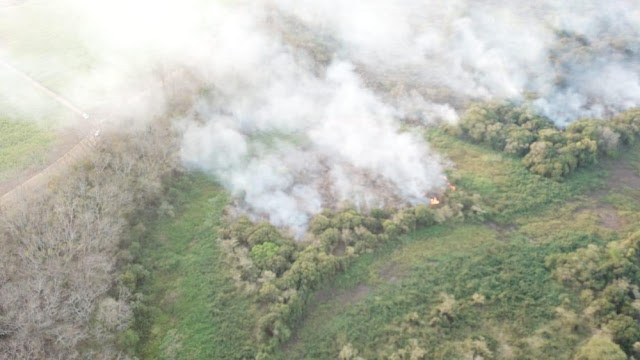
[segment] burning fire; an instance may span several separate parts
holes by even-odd
[[[456,186],[455,186],[451,184],[446,176],[442,176],[442,177],[446,182],[450,190],[454,191],[456,190]]]
[[[436,195],[432,197],[426,193],[424,194],[429,197],[429,202],[431,206],[436,206],[441,204],[441,202]],[[456,186],[455,186],[451,184],[446,176],[442,176],[442,178],[447,184],[448,188],[452,191],[456,191]]]

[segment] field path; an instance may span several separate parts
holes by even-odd
[[[100,131],[100,123],[90,119],[86,113],[66,99],[48,88],[27,74],[16,68],[10,64],[0,59],[0,64],[5,68],[19,75],[26,81],[39,90],[85,120],[92,123],[91,130],[87,133],[70,149],[51,163],[47,167],[36,173],[26,180],[11,189],[0,197],[0,207],[9,205],[13,202],[20,200],[23,196],[23,194],[30,193],[46,183],[54,175],[67,168],[76,159],[87,153],[97,142]]]

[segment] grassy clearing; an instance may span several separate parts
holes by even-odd
[[[0,181],[5,180],[18,171],[32,166],[42,165],[46,160],[46,152],[53,141],[53,136],[46,130],[34,124],[25,122],[20,122],[0,117]]]
[[[138,352],[141,359],[220,359],[251,358],[254,353],[253,336],[252,332],[255,319],[254,299],[237,292],[233,281],[229,276],[216,241],[218,220],[227,201],[227,196],[219,187],[203,176],[193,176],[176,185],[182,197],[182,204],[174,217],[165,215],[148,225],[146,239],[142,242],[141,257],[143,266],[150,271],[151,276],[143,285],[143,292],[146,296],[144,313],[141,317],[148,323],[139,323],[142,337]]]
[[[640,152],[634,149],[617,161],[611,161],[579,171],[565,182],[559,183],[530,173],[520,164],[520,160],[460,141],[440,131],[432,131],[427,136],[434,147],[451,158],[456,165],[449,177],[463,190],[481,194],[495,210],[493,221],[485,224],[456,224],[426,229],[404,237],[401,243],[391,244],[359,259],[349,270],[317,294],[305,319],[299,324],[291,341],[283,347],[277,358],[313,359],[336,358],[343,346],[348,343],[365,358],[387,357],[393,349],[404,348],[411,353],[411,339],[416,339],[431,359],[461,358],[474,352],[475,342],[482,341],[492,353],[491,358],[529,359],[542,358],[571,359],[576,347],[589,336],[588,331],[563,331],[559,308],[578,313],[582,306],[578,294],[558,284],[551,276],[546,260],[549,255],[570,252],[592,243],[601,244],[614,240],[637,228],[639,189],[632,186],[638,180],[626,172],[627,178],[620,180],[620,164],[638,175]],[[453,320],[444,322],[436,315],[445,304],[451,307]],[[607,228],[606,216],[619,216],[622,220],[620,229]],[[474,303],[474,295],[484,298],[481,304]],[[613,208],[603,210],[603,204],[608,204]]]
[[[512,157],[463,141],[436,129],[429,132],[427,138],[433,147],[450,158],[456,166],[456,170],[452,172],[452,180],[462,188],[469,192],[480,193],[495,211],[495,217],[497,221],[507,223],[512,221],[518,216],[533,214],[555,205],[563,203],[577,195],[598,189],[605,185],[604,180],[608,173],[606,169],[593,167],[579,170],[572,176],[563,182],[558,182],[530,173],[521,163],[520,159]]]
[[[550,254],[567,251],[603,239],[584,232],[546,235],[547,240],[533,243],[522,233],[516,231],[505,234],[484,225],[459,224],[420,231],[406,237],[396,250],[383,249],[370,256],[361,259],[332,285],[337,295],[331,300],[312,305],[312,310],[297,330],[296,340],[287,346],[280,358],[314,359],[335,358],[344,344],[350,343],[366,358],[374,358],[383,352],[390,339],[397,338],[400,343],[416,337],[433,358],[453,358],[464,355],[456,352],[464,340],[482,337],[490,344],[494,352],[505,351],[534,354],[548,358],[570,358],[571,348],[581,339],[572,337],[557,339],[556,346],[545,344],[534,352],[519,339],[533,339],[556,319],[555,308],[563,304],[577,303],[576,296],[552,280],[549,271],[545,266],[545,259]],[[450,323],[426,327],[418,333],[405,333],[401,325],[406,317],[413,313],[428,322],[442,302],[442,294],[452,295],[460,304],[455,307],[455,320]],[[352,303],[348,297],[364,289],[368,292],[364,300]],[[486,299],[482,305],[467,306],[475,293],[481,295]],[[543,230],[537,234],[545,237]]]

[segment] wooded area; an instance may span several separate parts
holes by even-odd
[[[155,215],[163,192],[162,180],[176,169],[177,163],[169,134],[164,125],[156,124],[139,134],[105,133],[95,149],[66,173],[54,179],[44,191],[24,196],[24,200],[2,210],[2,222],[0,263],[0,356],[9,359],[70,359],[81,358],[108,359],[117,358],[127,347],[127,339],[122,335],[131,323],[133,309],[138,300],[132,290],[125,264],[130,260],[126,250],[121,249],[121,244],[141,218]]]
[[[517,106],[510,104],[479,104],[471,107],[461,119],[459,130],[462,137],[476,143],[481,144],[513,156],[522,157],[522,163],[534,173],[557,180],[564,179],[577,169],[597,162],[600,158],[613,156],[637,143],[640,133],[640,110],[634,109],[607,120],[586,118],[575,121],[564,129],[557,128],[552,121],[539,115],[534,115],[531,110],[523,106]],[[453,132],[459,131],[456,127]]]

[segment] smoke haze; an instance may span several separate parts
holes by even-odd
[[[640,5],[632,1],[582,1],[577,3],[509,1],[327,0],[272,0],[250,1],[115,1],[61,1],[48,6],[71,20],[63,26],[64,42],[70,38],[87,60],[68,77],[54,84],[62,94],[101,116],[124,126],[165,114],[173,103],[187,104],[186,115],[177,117],[174,122],[182,137],[181,155],[185,165],[210,172],[235,196],[237,208],[250,215],[302,233],[312,215],[324,208],[349,203],[363,209],[386,205],[418,204],[444,187],[441,162],[422,137],[404,129],[404,124],[454,123],[470,101],[507,100],[526,103],[561,126],[584,116],[605,117],[640,104]],[[52,66],[69,75],[69,59],[44,59],[16,50],[19,36],[7,40],[7,29],[0,32],[0,45],[6,44],[5,58],[34,72]],[[0,8],[0,30],[11,14]],[[37,101],[29,96],[19,97],[26,106]],[[14,96],[7,87],[2,87],[2,97]],[[48,110],[46,103],[36,108]]]

